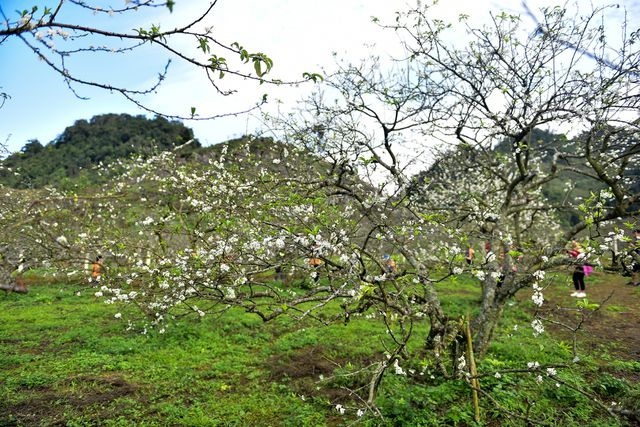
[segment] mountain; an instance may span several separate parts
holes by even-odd
[[[37,188],[53,184],[57,185],[66,179],[83,175],[90,181],[96,180],[96,174],[91,172],[91,167],[102,163],[108,163],[121,158],[127,158],[134,154],[143,156],[172,149],[191,141],[190,150],[200,147],[199,142],[194,139],[193,131],[177,121],[170,121],[162,117],[149,119],[142,115],[136,116],[125,114],[106,114],[93,117],[90,121],[78,120],[53,141],[43,146],[38,140],[30,140],[20,151],[9,156],[0,163],[0,184],[16,188]]]

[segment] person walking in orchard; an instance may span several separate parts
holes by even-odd
[[[92,264],[91,278],[90,281],[92,283],[99,283],[100,281],[101,276],[102,272],[103,258],[101,255],[98,255],[95,260]]]
[[[308,259],[308,265],[314,270],[312,273],[312,277],[314,281],[314,283],[318,283],[320,278],[319,270],[321,265],[322,265],[322,260],[317,256],[315,255]]]
[[[389,275],[392,276],[396,274],[397,272],[397,267],[396,262],[392,259],[390,255],[386,254],[383,256],[384,268],[384,273]]]
[[[465,255],[465,259],[468,265],[471,265],[473,262],[475,254],[475,251],[472,245],[469,245],[468,247]]]
[[[568,251],[569,255],[577,261],[577,265],[575,267],[572,275],[572,279],[575,291],[570,295],[574,297],[582,298],[586,297],[585,286],[585,273],[583,260],[584,258],[584,250],[578,242],[574,240],[572,243],[571,249]]]

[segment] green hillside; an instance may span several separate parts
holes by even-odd
[[[637,149],[637,141],[620,131],[616,133],[609,130],[616,138],[601,138],[598,133],[579,135],[571,139],[564,135],[539,129],[535,129],[526,139],[531,154],[525,157],[532,171],[529,179],[534,179],[536,167],[548,174],[555,174],[555,179],[549,180],[541,186],[542,193],[552,206],[556,208],[558,218],[563,225],[568,226],[576,223],[579,217],[578,213],[566,205],[567,197],[577,203],[590,197],[593,193],[597,193],[605,186],[584,163],[584,154],[580,152],[583,140],[589,140],[592,151],[606,157],[607,150],[611,150],[615,146],[620,153]],[[427,190],[437,184],[448,186],[452,182],[461,180],[475,169],[499,167],[500,163],[510,161],[510,154],[514,149],[510,140],[504,139],[489,151],[477,150],[465,145],[460,145],[440,154],[437,160],[428,168],[415,176],[409,189],[409,193],[419,198],[424,198]],[[632,172],[630,185],[632,189],[637,189],[640,184],[640,180],[632,180],[640,174],[640,169],[636,166],[629,168]],[[571,191],[567,192],[567,186],[571,186]]]
[[[9,156],[0,163],[0,183],[15,188],[38,188],[48,185],[58,185],[66,179],[82,176],[90,181],[96,180],[96,174],[89,171],[93,166],[136,155],[148,155],[160,151],[168,150],[191,141],[190,147],[195,148],[200,146],[191,129],[176,121],[170,121],[162,117],[149,119],[144,116],[132,116],[125,114],[107,114],[94,117],[88,121],[79,120],[69,127],[56,139],[45,145],[36,140],[29,141],[20,151]]]

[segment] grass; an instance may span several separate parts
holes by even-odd
[[[219,317],[206,316],[198,320],[183,319],[168,328],[166,334],[143,334],[126,330],[126,322],[113,316],[123,308],[106,305],[94,298],[90,289],[78,292],[61,284],[32,284],[30,293],[0,295],[0,416],[0,426],[95,426],[248,426],[269,426],[400,425],[407,426],[474,425],[469,389],[464,380],[442,378],[433,367],[418,360],[403,367],[425,373],[414,381],[399,375],[385,375],[377,404],[385,418],[357,417],[355,411],[365,406],[346,391],[366,385],[369,378],[358,371],[381,358],[387,336],[379,323],[365,318],[352,319],[348,325],[321,326],[310,322],[294,324],[283,318],[268,324],[235,309]],[[552,365],[571,359],[570,345],[549,338],[533,338],[526,328],[513,329],[531,319],[526,302],[508,306],[499,337],[478,367],[485,375],[480,384],[496,401],[481,397],[483,417],[488,425],[522,425],[517,418],[506,413],[527,414],[540,420],[567,425],[623,426],[623,421],[609,416],[572,387],[582,388],[599,397],[611,400],[640,395],[640,389],[621,376],[620,372],[640,372],[639,362],[611,359],[605,373],[595,358],[561,369],[556,378],[542,374],[542,381],[538,381],[535,374],[509,373],[529,361]],[[480,298],[473,280],[461,280],[439,286],[444,308],[462,315],[473,311]],[[334,405],[343,404],[347,414],[340,415]],[[629,308],[621,307],[611,310],[615,314]]]

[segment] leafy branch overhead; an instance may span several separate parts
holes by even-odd
[[[173,21],[177,19],[172,13],[176,6],[175,1],[128,1],[124,7],[117,9],[110,6],[102,7],[82,1],[57,1],[55,6],[41,8],[37,6],[10,14],[0,5],[0,17],[5,24],[0,30],[0,47],[10,37],[19,39],[22,44],[58,74],[77,97],[85,99],[82,89],[92,87],[103,89],[119,94],[147,112],[173,119],[191,119],[204,120],[232,115],[252,110],[265,102],[261,99],[249,103],[245,110],[184,116],[174,111],[158,109],[147,102],[146,96],[157,92],[172,75],[173,63],[189,66],[201,71],[205,82],[214,95],[223,96],[231,95],[237,91],[236,82],[243,80],[254,81],[259,84],[295,84],[314,79],[305,78],[295,81],[286,81],[276,78],[268,78],[273,68],[274,62],[266,53],[249,51],[236,42],[227,45],[208,27],[202,24],[215,18],[216,1],[210,3],[196,16],[174,27]],[[90,55],[96,60],[130,57],[147,52],[150,47],[155,57],[165,63],[156,75],[154,82],[140,89],[127,85],[114,74],[99,79],[76,67],[74,59]],[[153,19],[159,22],[127,30],[119,30],[119,21],[125,22],[147,11],[151,13],[153,8],[157,9]],[[227,81],[228,89],[212,77],[214,72],[219,79],[230,74],[234,79]],[[140,80],[147,80],[154,74],[145,69],[140,74]],[[195,39],[197,49],[187,49],[189,39]],[[237,60],[232,61],[228,52],[237,53]],[[5,100],[11,93],[1,93]],[[65,19],[70,16],[74,16],[73,22]],[[198,52],[205,53],[204,59]],[[157,14],[164,9],[166,13]]]

